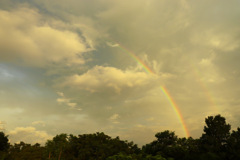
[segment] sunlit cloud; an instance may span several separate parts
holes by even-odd
[[[81,75],[74,75],[67,78],[60,86],[67,87],[71,87],[75,89],[84,90],[86,90],[92,92],[99,92],[106,89],[106,88],[113,89],[114,92],[119,93],[120,93],[123,88],[131,88],[133,87],[145,85],[149,83],[156,78],[143,72],[137,72],[129,70],[123,71],[119,69],[112,67],[95,66],[95,67],[89,70],[85,73]]]
[[[8,132],[11,143],[19,143],[20,141],[24,141],[22,142],[33,144],[37,142],[41,144],[44,144],[47,140],[52,138],[53,137],[49,135],[44,131],[39,131],[35,129],[37,128],[31,127],[16,127],[15,129]]]
[[[57,93],[60,97],[59,99],[58,97],[56,101],[60,104],[66,105],[70,107],[72,109],[82,110],[79,108],[75,108],[77,107],[77,103],[75,103],[71,102],[71,99],[65,98],[64,93],[62,92],[57,92]]]
[[[83,41],[83,37],[81,37],[73,31],[66,29],[60,29],[57,27],[51,25],[51,23],[35,10],[28,8],[20,8],[13,11],[8,11],[0,10],[1,19],[0,36],[1,34],[0,49],[1,61],[7,61],[21,64],[34,66],[41,67],[46,67],[52,64],[56,64],[63,63],[66,65],[81,64],[86,63],[81,54],[88,51],[92,49],[87,47],[87,43]]]

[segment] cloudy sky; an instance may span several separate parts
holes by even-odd
[[[161,87],[165,87],[181,112],[186,127],[192,137],[197,138],[203,133],[204,120],[207,116],[219,114],[225,117],[234,130],[240,123],[240,87],[239,83],[240,77],[240,20],[239,0],[226,1],[222,0],[125,0],[21,0],[0,0],[0,126],[9,136],[12,143],[22,141],[29,143],[43,143],[57,134],[63,133],[82,134],[86,133],[103,132],[113,137],[118,136],[122,139],[133,141],[140,145],[151,142],[154,138],[155,133],[168,129],[174,131],[180,138],[186,135],[178,115],[169,101],[168,97],[162,92]]]

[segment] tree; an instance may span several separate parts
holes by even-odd
[[[32,159],[36,160],[40,160],[44,159],[44,147],[41,147],[40,144],[37,143],[33,145],[24,143],[25,142],[21,142],[18,144],[14,143],[16,144],[10,146],[8,158],[6,159],[13,160],[11,159],[18,160],[32,160]]]
[[[172,146],[176,144],[178,139],[174,132],[167,130],[166,131],[157,133],[158,134],[155,134],[156,139],[157,137],[157,142],[162,145],[165,146]]]
[[[119,158],[117,154],[122,153],[123,155],[132,156],[134,157],[140,150],[133,142],[129,142],[120,140],[119,137],[113,138],[109,137],[111,136],[105,135],[103,132],[101,133],[98,132],[94,134],[85,134],[76,136],[70,135],[62,134],[55,136],[52,140],[48,140],[46,144],[46,149],[48,153],[48,159],[60,160],[71,160],[82,159],[93,160],[97,159],[100,160],[104,160],[111,156],[117,155],[115,156]]]
[[[148,154],[150,154],[154,156],[157,155],[161,155],[166,158],[173,156],[175,151],[181,149],[181,148],[177,146],[178,138],[175,134],[174,132],[167,130],[166,131],[160,132],[154,135],[158,139],[144,146],[143,147],[143,151]]]
[[[227,141],[230,136],[230,131],[231,127],[228,123],[227,125],[226,122],[225,118],[220,115],[215,115],[217,116],[209,116],[209,117],[205,119],[206,126],[204,126],[204,132],[205,132],[200,139],[201,141],[203,151],[206,151],[215,152],[219,153],[224,151],[227,143]]]
[[[131,156],[133,155],[128,155],[120,153],[119,154],[112,156],[108,157],[107,160],[140,160],[138,159],[145,160],[167,160],[160,155],[153,156],[151,155],[141,155],[135,156],[137,155],[133,156],[135,155]]]
[[[0,132],[0,159],[4,159],[7,155],[7,150],[8,150],[10,145],[8,141],[8,136],[5,135],[4,132]]]
[[[119,153],[130,155],[139,152],[140,149],[132,142],[123,141],[118,138],[120,137],[112,138],[110,137],[102,132],[102,133],[97,132],[96,134],[87,134],[79,135],[77,139],[75,139],[75,146],[77,149],[77,153],[74,153],[74,155],[78,155],[78,159],[92,159],[105,160],[107,157],[116,155]]]
[[[107,160],[135,160],[137,159],[133,159],[132,156],[123,154],[121,153],[118,154],[113,156],[108,157]]]
[[[63,159],[68,158],[69,160],[70,156],[69,158],[65,151],[68,149],[65,149],[69,147],[69,143],[68,136],[67,134],[59,134],[61,135],[56,135],[52,140],[48,140],[46,144],[46,146],[48,153],[48,158],[50,159],[52,158],[60,160],[61,158]]]
[[[233,130],[228,140],[227,150],[228,154],[228,158],[231,159],[240,159],[240,128],[237,128],[237,131],[235,131]]]
[[[0,151],[4,151],[8,150],[8,149],[10,145],[8,141],[9,141],[8,138],[9,137],[5,135],[4,132],[0,132]]]

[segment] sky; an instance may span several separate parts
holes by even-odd
[[[191,136],[198,139],[203,133],[204,121],[206,117],[221,114],[234,129],[240,126],[240,87],[239,83],[240,77],[240,20],[239,0],[226,1],[222,0],[129,0],[40,0],[0,0],[0,127],[9,137],[12,144],[22,141],[33,144],[37,142],[43,144],[57,134],[64,133],[77,135],[89,133],[102,132],[113,137],[119,136],[120,139],[132,141],[141,146],[154,140],[154,135],[165,130],[174,131],[180,137]]]

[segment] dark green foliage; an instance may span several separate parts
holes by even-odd
[[[205,132],[200,139],[201,139],[202,147],[203,147],[202,149],[206,151],[210,151],[215,153],[224,151],[225,147],[226,147],[227,141],[230,135],[230,131],[231,127],[229,124],[226,124],[225,118],[220,116],[221,115],[214,116],[216,117],[211,116],[205,119],[206,125],[205,127],[204,125],[204,132]]]
[[[0,132],[0,160],[4,160],[7,156],[7,152],[10,146],[9,141],[8,143],[9,139],[8,141],[8,136],[7,136],[2,132]]]
[[[52,140],[48,140],[46,144],[47,154],[48,152],[48,157],[51,159],[66,159],[68,158],[66,154],[67,148],[69,147],[69,143],[68,136],[67,134],[59,134],[61,135],[56,135]]]
[[[76,153],[73,154],[78,155],[79,159],[106,159],[107,157],[115,155],[121,152],[121,153],[128,154],[132,154],[139,151],[138,147],[132,143],[129,143],[125,141],[121,141],[118,137],[113,139],[103,133],[97,133],[95,134],[89,134],[79,135],[76,142],[78,142],[74,145],[78,148]]]
[[[223,160],[223,158],[217,154],[212,152],[208,152],[200,154],[198,158],[196,159],[203,160]]]
[[[121,153],[128,154],[133,154],[141,151],[140,150],[136,145],[135,146],[132,142],[128,143],[127,141],[121,141],[117,136],[116,138],[112,138],[108,136],[103,133],[98,133],[94,134],[87,134],[79,135],[78,137],[71,135],[62,134],[54,137],[53,140],[49,140],[46,144],[46,148],[48,153],[48,157],[52,159],[72,160],[77,159],[81,160],[83,159],[90,160],[92,159],[105,160],[107,157],[115,155],[121,152]]]
[[[160,154],[160,151],[162,154],[166,154],[162,152],[166,152],[164,151],[168,150],[168,148],[173,146],[176,145],[177,141],[177,137],[174,132],[168,131],[168,130],[166,131],[157,133],[156,135],[155,133],[155,137],[158,139],[152,142],[153,143],[147,144],[147,145],[143,147],[143,149],[146,153],[154,155]]]
[[[142,154],[136,155],[128,155],[120,153],[119,154],[112,156],[108,157],[107,160],[167,160],[160,155],[153,156],[151,155],[140,155]]]
[[[167,131],[156,133],[158,134],[155,134],[156,139],[157,137],[157,142],[162,145],[167,146],[171,146],[176,144],[178,139],[174,132],[173,132],[166,130]]]
[[[166,158],[173,158],[175,159],[179,157],[184,157],[187,149],[185,143],[186,143],[186,139],[178,139],[174,132],[173,132],[166,130],[167,131],[157,133],[155,136],[158,139],[147,145],[145,146],[143,146],[143,151],[148,154],[154,155],[161,155]]]
[[[12,144],[9,150],[9,154],[7,159],[12,160],[43,160],[45,156],[44,153],[45,152],[45,148],[40,146],[40,144],[36,143],[35,145],[27,144],[23,142],[18,143],[20,144],[14,144],[12,147]]]
[[[240,159],[240,129],[234,131],[230,134],[231,125],[227,124],[225,118],[220,115],[210,116],[205,119],[206,125],[204,128],[204,132],[200,138],[201,139],[194,139],[190,137],[188,139],[184,138],[177,138],[174,133],[175,132],[166,131],[158,133],[154,136],[158,139],[144,146],[143,147],[143,152],[153,155],[161,155],[165,158],[172,158],[176,160],[211,160],[236,159]]]
[[[144,158],[141,159],[146,160],[167,160],[164,158],[160,155],[153,156],[149,155],[148,155]]]
[[[228,159],[240,159],[240,128],[237,128],[237,131],[232,131],[232,132],[229,139],[228,138],[227,144],[227,148],[228,146],[227,151]]]
[[[130,155],[128,155],[120,153],[119,154],[112,156],[108,157],[107,160],[137,160],[135,159]]]
[[[8,149],[10,145],[8,141],[8,136],[7,136],[2,132],[0,132],[0,151],[4,151],[8,150]]]
[[[206,125],[204,128],[202,136],[198,139],[193,139],[192,137],[186,138],[178,138],[173,131],[166,131],[155,133],[156,140],[143,146],[141,151],[134,143],[120,140],[119,137],[113,138],[103,133],[85,134],[76,136],[72,135],[62,134],[56,135],[52,140],[48,140],[45,146],[43,147],[38,144],[33,145],[20,142],[19,144],[9,145],[7,136],[2,132],[0,132],[0,160],[240,160],[240,127],[235,132],[234,130],[230,133],[231,126],[227,124],[225,118],[219,115],[215,116],[211,116],[205,119]]]

